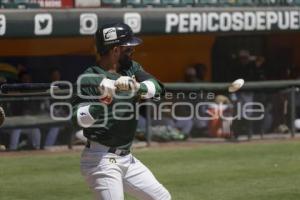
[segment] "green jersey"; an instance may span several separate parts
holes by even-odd
[[[89,105],[89,112],[95,120],[95,122],[91,127],[83,128],[84,136],[91,140],[110,147],[116,147],[122,149],[129,149],[133,141],[137,125],[136,113],[138,113],[136,106],[140,99],[140,95],[147,92],[147,87],[142,83],[138,92],[134,94],[129,91],[117,91],[111,102],[109,104],[102,102],[100,91],[98,87],[81,87],[77,90],[78,94],[74,96],[72,100],[73,110],[73,122],[77,124],[78,110],[80,106]],[[143,69],[139,64],[133,61],[131,66],[127,69],[123,69],[118,73],[111,73],[98,66],[94,66],[87,69],[78,79],[78,86],[88,84],[99,86],[103,79],[105,78],[113,80],[117,80],[121,76],[126,76],[135,77],[140,82],[147,80],[149,80],[155,84],[155,94],[159,94],[163,92],[163,85],[145,71]],[[80,115],[85,113],[79,113]]]

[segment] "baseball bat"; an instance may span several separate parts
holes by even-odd
[[[37,92],[49,90],[51,87],[51,83],[17,83],[13,84],[5,84],[1,85],[1,92],[4,94],[11,92]],[[53,85],[59,89],[69,89],[71,85],[65,84],[60,83]],[[99,85],[93,84],[81,84],[80,87],[99,87]],[[72,84],[73,89],[77,89],[77,85],[76,84]]]
[[[49,83],[17,83],[13,84],[5,84],[1,85],[1,92],[4,93],[12,92],[23,91],[35,91],[46,90],[50,88],[51,84]]]
[[[46,91],[50,89],[52,84],[51,83],[16,83],[12,84],[5,84],[1,85],[1,92],[2,94],[6,94],[10,92],[37,92]],[[53,84],[57,89],[70,89],[70,84],[60,83],[56,83],[58,84]],[[99,87],[99,85],[95,84],[80,84],[80,87],[84,88],[89,87]],[[73,89],[77,89],[78,85],[76,84],[71,84],[71,85]],[[133,82],[133,81],[130,81],[131,85],[135,84]],[[117,90],[119,90],[118,87]]]

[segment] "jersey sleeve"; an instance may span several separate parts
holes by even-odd
[[[97,98],[101,95],[97,87],[101,82],[104,76],[97,76],[97,74],[91,73],[89,70],[82,75],[78,78],[76,94],[72,97],[71,101],[72,109],[72,120],[73,124],[77,127],[84,128],[91,126],[96,122],[98,118],[98,114],[104,112],[104,108],[101,104]],[[87,87],[87,85],[91,85],[91,87]]]

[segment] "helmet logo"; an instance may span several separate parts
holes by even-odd
[[[105,28],[107,29],[103,29],[103,33],[104,41],[109,41],[117,39],[117,35],[116,28]]]

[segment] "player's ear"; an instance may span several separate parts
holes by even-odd
[[[119,55],[120,53],[120,47],[116,46],[112,48],[113,55]]]

